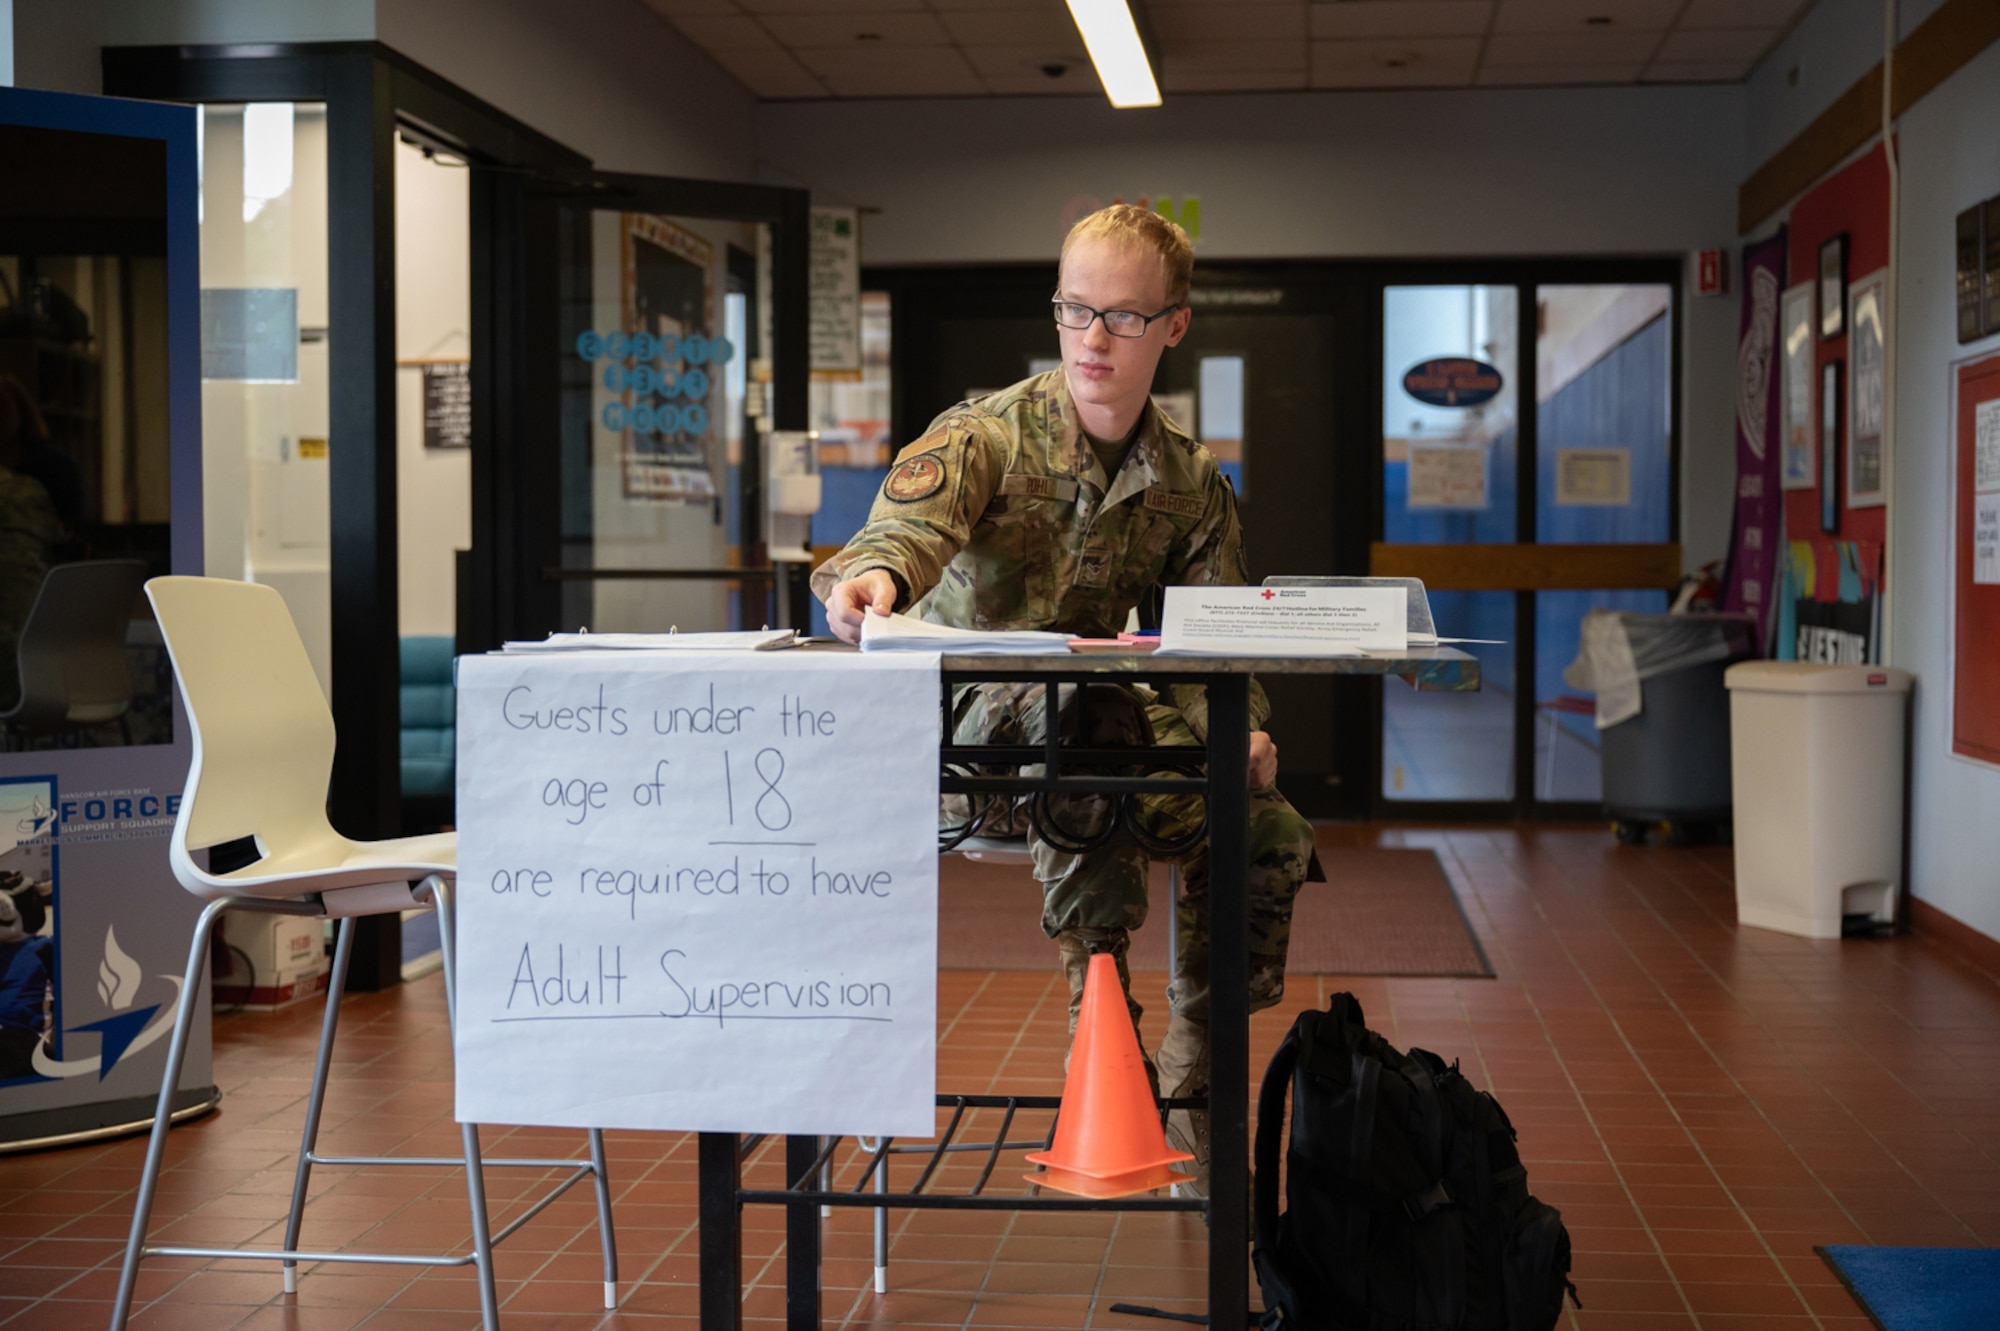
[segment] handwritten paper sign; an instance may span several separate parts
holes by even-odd
[[[459,667],[457,1113],[461,1121],[581,1127],[793,1133],[923,1134],[932,1131],[935,1080],[938,661],[936,657],[796,653],[537,653],[465,657]]]
[[[1281,587],[1188,587],[1165,588],[1159,655],[1215,655],[1297,657],[1359,656],[1363,650],[1407,650],[1407,592],[1403,586]]]

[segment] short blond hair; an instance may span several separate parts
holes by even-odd
[[[1066,236],[1060,253],[1063,258],[1080,239],[1099,239],[1154,251],[1160,262],[1168,300],[1176,307],[1187,303],[1194,256],[1192,243],[1184,228],[1159,213],[1129,204],[1117,203],[1093,212],[1076,221]]]

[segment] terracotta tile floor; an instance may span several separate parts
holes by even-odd
[[[1326,831],[1339,842],[1436,846],[1497,969],[1497,981],[1296,977],[1284,1008],[1255,1020],[1257,1067],[1299,1011],[1351,987],[1385,1035],[1461,1058],[1470,1076],[1499,1094],[1519,1129],[1535,1192],[1564,1211],[1585,1307],[1569,1324],[1598,1331],[1807,1327],[1860,1331],[1869,1323],[1811,1250],[1818,1243],[1981,1245],[2000,1240],[2000,984],[1920,938],[1817,943],[1734,926],[1727,849],[1620,848],[1604,828],[1342,829]],[[1203,1229],[1192,1216],[1043,1216],[937,1211],[894,1214],[889,1295],[869,1293],[869,1215],[855,1210],[829,1222],[825,1309],[829,1326],[1168,1327],[1108,1311],[1121,1298],[1192,1310],[1203,1292]],[[502,1247],[496,1263],[507,1328],[693,1325],[696,1302],[693,1141],[683,1137],[613,1134],[611,1142],[624,1306],[604,1315],[588,1195],[561,1201]],[[278,1234],[317,1015],[301,1010],[216,1021],[221,1111],[173,1133],[156,1219],[158,1239],[271,1242]],[[143,1145],[135,1140],[0,1161],[0,1321],[8,1328],[103,1326]],[[155,1261],[143,1267],[136,1327],[403,1331],[476,1325],[476,1297],[467,1274],[366,1267],[308,1269],[290,1298],[267,1263]],[[455,1151],[439,981],[350,1001],[323,1146],[327,1150]],[[1064,1000],[1055,975],[952,972],[941,979],[940,1084],[951,1089],[1059,1090]],[[308,1243],[452,1245],[466,1240],[461,1185],[443,1169],[363,1172],[320,1169],[306,1231]],[[747,1319],[782,1316],[780,1214],[753,1207],[746,1244]],[[577,1134],[488,1130],[488,1152],[543,1153],[572,1146]],[[530,1182],[488,1172],[503,1219]]]

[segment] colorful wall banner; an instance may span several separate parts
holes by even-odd
[[[1742,263],[1743,297],[1738,359],[1736,429],[1736,509],[1727,574],[1724,583],[1724,611],[1747,612],[1756,618],[1760,640],[1768,642],[1778,565],[1780,530],[1780,398],[1777,365],[1780,299],[1785,277],[1786,237],[1782,229],[1775,237],[1745,249]]]
[[[1790,542],[1778,599],[1775,659],[1844,664],[1880,663],[1881,546],[1875,542],[1814,539]]]

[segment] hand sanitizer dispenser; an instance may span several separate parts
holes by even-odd
[[[768,512],[767,545],[772,562],[810,562],[810,519],[821,507],[822,491],[818,457],[818,436],[816,431],[773,431],[766,437],[765,454],[767,461],[766,491]]]

